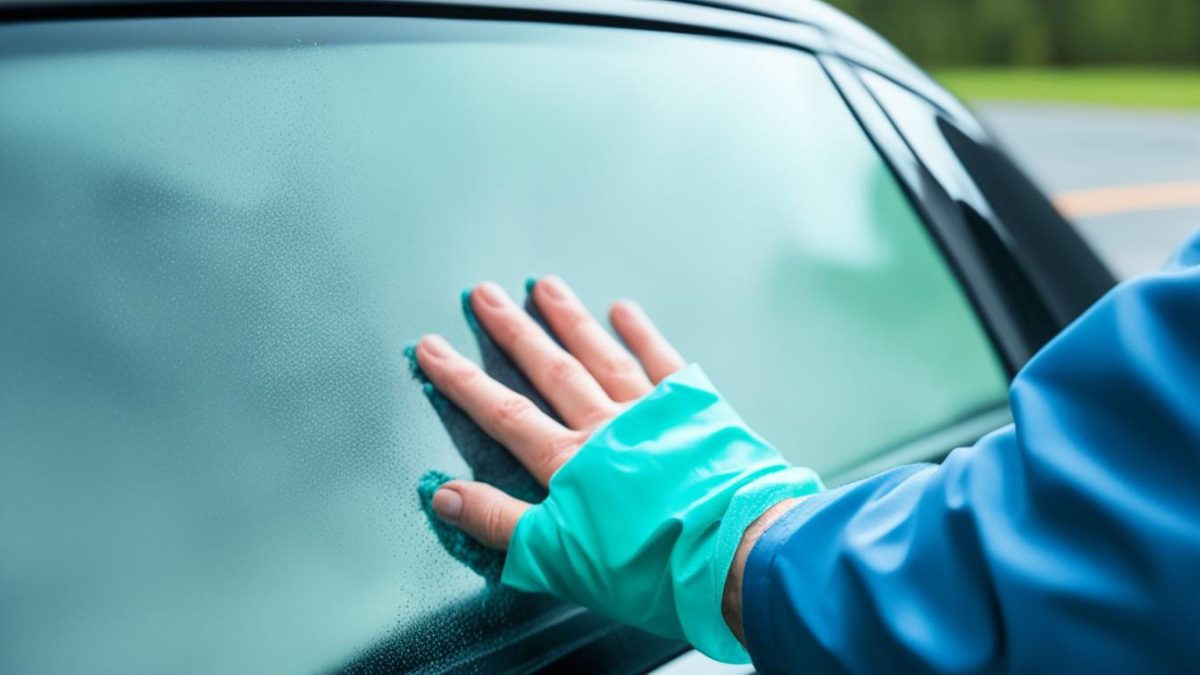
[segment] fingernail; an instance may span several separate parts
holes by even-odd
[[[494,308],[502,308],[505,302],[505,295],[503,290],[498,286],[491,282],[484,282],[477,287],[481,300],[487,305]]]
[[[628,319],[634,318],[640,313],[640,308],[634,301],[623,299],[613,303],[611,307],[611,314],[615,316],[623,314]]]
[[[567,296],[567,292],[563,281],[559,278],[549,274],[541,279],[540,284],[544,290],[545,294],[550,298],[554,300],[564,300]]]
[[[436,335],[431,335],[424,338],[421,342],[427,354],[436,357],[446,357],[449,353],[449,346],[444,339]]]
[[[442,519],[452,523],[457,523],[462,510],[462,499],[461,495],[452,489],[446,488],[442,488],[436,491],[431,502],[435,513]]]

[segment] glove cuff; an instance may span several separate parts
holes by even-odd
[[[728,572],[744,534],[751,524],[774,505],[789,499],[811,495],[824,490],[819,477],[811,468],[791,467],[781,464],[778,470],[760,477],[738,489],[733,496],[716,532],[707,578],[697,581],[694,588],[677,588],[677,604],[681,624],[686,637],[696,649],[716,660],[728,663],[749,663],[749,655],[724,620],[721,604]]]

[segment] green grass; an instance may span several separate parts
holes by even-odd
[[[969,101],[1001,100],[1065,102],[1151,108],[1186,109],[1200,109],[1200,69],[1176,69],[1097,68],[1077,69],[963,69],[936,70],[933,75],[958,96]]]

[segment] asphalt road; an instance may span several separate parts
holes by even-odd
[[[1020,163],[1069,214],[1084,235],[1116,274],[1125,277],[1157,269],[1188,234],[1200,227],[1200,114],[1129,110],[1043,104],[989,103],[974,106],[980,117]]]

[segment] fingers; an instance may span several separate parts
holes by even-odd
[[[487,547],[498,550],[506,550],[519,519],[531,505],[514,498],[494,487],[483,483],[471,481],[449,481],[434,494],[432,505],[435,512],[442,520],[453,524]]]
[[[435,387],[460,407],[490,435],[511,451],[536,479],[545,485],[556,470],[582,442],[579,432],[567,429],[549,417],[528,399],[515,393],[486,374],[474,363],[456,352],[445,340],[438,336],[427,336],[418,343],[416,354],[419,365]]]
[[[593,377],[576,358],[562,349],[523,309],[516,305],[500,287],[490,282],[485,282],[472,289],[471,305],[483,327],[504,352],[509,355],[566,423],[573,429],[585,429],[615,414],[616,406]]]
[[[615,401],[630,401],[642,396],[652,388],[651,382],[634,357],[598,323],[566,284],[555,275],[541,278],[531,290],[534,301],[557,337],[594,377],[610,398]]]
[[[664,378],[680,369],[686,364],[679,354],[665,339],[639,305],[631,301],[624,300],[614,303],[610,311],[610,320],[615,330],[641,363],[651,382],[656,384]]]

